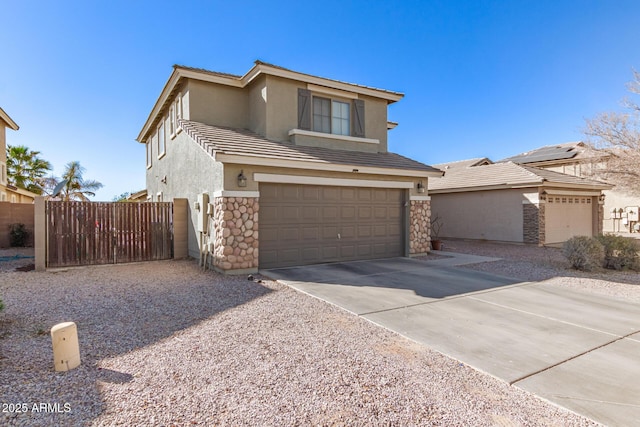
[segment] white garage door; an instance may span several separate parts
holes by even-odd
[[[550,244],[563,242],[574,236],[582,235],[585,236],[592,236],[593,232],[593,222],[592,218],[593,206],[592,197],[578,196],[548,196],[545,211],[545,243]]]

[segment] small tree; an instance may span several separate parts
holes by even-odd
[[[598,115],[594,118],[586,121],[585,133],[588,137],[588,142],[594,150],[602,155],[602,160],[600,167],[593,168],[593,175],[614,185],[630,195],[640,196],[640,187],[638,183],[640,176],[640,104],[627,97],[623,102],[625,112],[605,112]],[[627,86],[630,93],[634,95],[640,95],[640,73],[634,70],[634,79]]]

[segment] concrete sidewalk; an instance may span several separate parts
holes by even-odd
[[[489,374],[599,422],[612,425],[632,425],[640,419],[640,305],[605,297],[557,287],[546,283],[523,283],[516,280],[460,268],[454,266],[496,259],[451,253],[441,253],[452,257],[425,261],[401,258],[288,268],[265,271],[265,275],[280,280],[297,289],[330,302]]]

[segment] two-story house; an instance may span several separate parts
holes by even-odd
[[[2,108],[0,108],[0,202],[25,203],[32,203],[37,195],[31,192],[13,185],[9,184],[7,175],[6,138],[6,128],[16,131],[20,128]]]
[[[190,202],[189,255],[197,258],[201,249],[199,233],[201,229],[212,236],[215,269],[229,273],[254,272],[258,269],[338,261],[406,256],[428,252],[430,243],[430,201],[425,191],[429,177],[442,175],[442,171],[387,150],[387,132],[397,124],[387,120],[387,106],[402,99],[401,93],[314,76],[257,61],[254,66],[242,76],[176,65],[136,140],[146,145],[146,185],[148,200],[159,201],[187,198]]]

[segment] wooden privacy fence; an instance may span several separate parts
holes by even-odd
[[[80,202],[46,201],[46,267],[55,267],[134,262],[167,259],[173,257],[173,203],[167,202],[152,203],[94,202]]]

